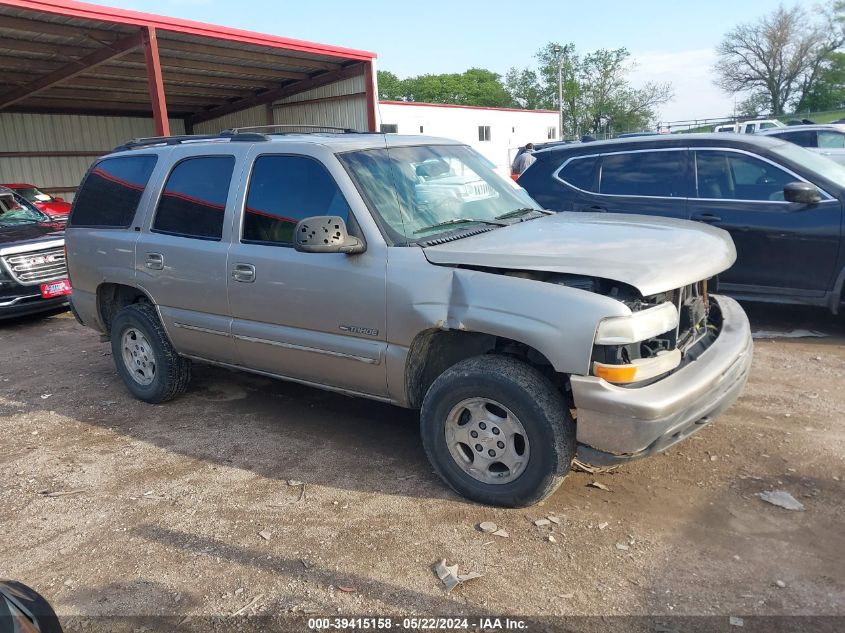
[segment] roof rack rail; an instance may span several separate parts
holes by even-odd
[[[115,148],[113,152],[159,146],[165,146],[185,144],[187,143],[208,141],[215,142],[253,142],[268,141],[269,139],[266,135],[251,133],[229,133],[229,131],[218,134],[184,135],[149,137],[133,139]]]
[[[264,130],[269,130],[282,129],[281,133],[292,128],[303,129],[310,129],[324,131],[329,131],[345,133],[360,133],[359,131],[351,128],[335,127],[337,126],[303,124],[270,124],[266,125],[251,126],[231,128],[224,130],[220,133],[221,136],[238,135],[243,131]]]

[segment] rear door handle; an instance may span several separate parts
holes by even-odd
[[[692,220],[701,222],[710,223],[714,223],[721,222],[722,218],[716,215],[707,213],[702,213],[700,214],[695,214],[691,216]]]
[[[160,253],[156,253],[152,252],[150,253],[146,253],[145,260],[145,265],[148,269],[155,270],[162,270],[164,266],[164,256]]]
[[[244,283],[251,283],[255,281],[256,277],[256,270],[254,265],[246,263],[237,263],[233,265],[232,272],[232,278],[236,281]]]

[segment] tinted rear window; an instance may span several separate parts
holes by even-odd
[[[114,228],[125,228],[130,226],[135,215],[139,202],[157,161],[157,157],[153,155],[108,158],[97,163],[88,173],[74,201],[69,221],[69,226],[80,226]]]
[[[596,191],[596,167],[599,157],[593,156],[582,158],[575,158],[566,163],[563,168],[559,171],[558,176],[560,179],[573,186],[586,191]]]
[[[159,202],[153,226],[154,231],[202,239],[221,240],[226,203],[235,162],[233,156],[213,156],[187,159],[177,164],[169,176]]]
[[[600,192],[606,194],[629,196],[686,197],[684,164],[685,150],[677,151],[652,151],[624,153],[604,156],[602,162]]]

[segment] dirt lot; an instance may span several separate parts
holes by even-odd
[[[471,505],[448,491],[431,472],[419,443],[414,412],[200,365],[187,395],[157,407],[132,400],[116,375],[108,346],[66,313],[0,325],[0,434],[0,577],[20,579],[45,593],[61,615],[229,614],[251,604],[243,613],[382,614],[490,614],[845,615],[845,321],[815,310],[754,308],[749,309],[755,329],[810,327],[831,335],[820,339],[758,341],[752,376],[744,396],[721,420],[667,453],[604,476],[572,473],[559,491],[539,507],[512,511]],[[431,568],[440,558],[485,575],[446,594]],[[754,493],[774,489],[788,490],[806,506],[805,512],[791,512],[762,502]],[[509,532],[508,539],[482,534],[475,526],[490,520]],[[531,522],[550,514],[561,521],[539,529]],[[595,480],[610,490],[587,486]]]

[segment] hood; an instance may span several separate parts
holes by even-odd
[[[6,247],[57,239],[62,239],[65,234],[61,231],[57,231],[55,227],[51,224],[34,224],[24,224],[9,226],[4,226],[0,225],[0,249]]]
[[[49,215],[68,215],[71,209],[71,204],[66,202],[51,201],[49,202],[38,202],[32,203],[38,208]]]
[[[474,236],[424,248],[425,255],[430,262],[437,264],[466,265],[492,268],[546,271],[604,278],[628,284],[638,289],[645,296],[681,287],[713,276],[729,268],[736,259],[735,247],[728,233],[720,229],[688,221],[635,215],[564,212],[511,225]]]

